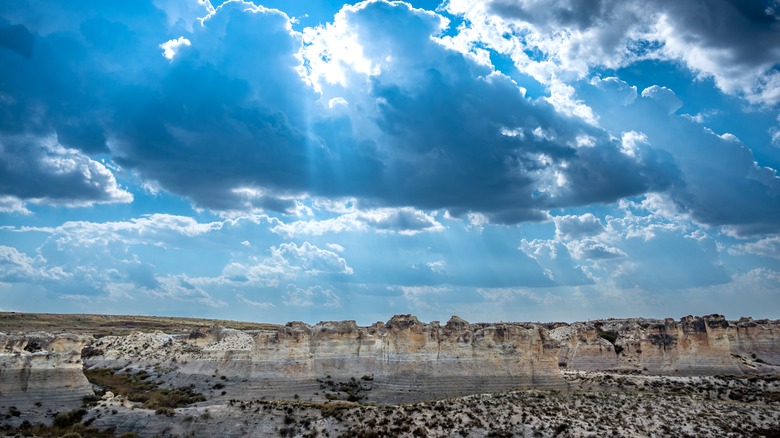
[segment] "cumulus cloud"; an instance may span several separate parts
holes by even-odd
[[[516,83],[470,57],[449,48],[436,39],[444,24],[442,18],[430,12],[410,9],[401,3],[368,2],[343,8],[331,24],[314,29],[304,36],[309,44],[308,58],[325,59],[312,68],[311,77],[326,98],[332,95],[344,98],[361,111],[347,111],[351,137],[371,139],[384,159],[383,202],[410,203],[422,209],[443,208],[456,217],[477,211],[494,222],[505,223],[545,219],[545,209],[555,206],[567,206],[598,201],[608,202],[623,196],[644,192],[654,185],[642,163],[618,153],[617,145],[606,134],[575,114],[581,110],[526,98]],[[360,55],[341,49],[345,38],[361,48]],[[405,28],[404,32],[391,32],[385,24],[389,20]],[[331,77],[330,66],[339,70],[338,78]]]
[[[58,205],[75,206],[92,205],[98,203],[127,203],[133,200],[133,195],[119,186],[114,175],[104,164],[94,160],[77,150],[63,147],[54,137],[42,138],[27,136],[0,136],[0,192],[6,199],[15,200],[16,210],[24,211],[24,206],[17,203],[23,201]]]
[[[646,290],[674,290],[723,284],[731,282],[731,278],[723,264],[716,241],[702,233],[688,233],[683,227],[658,225],[650,227],[653,233],[634,233],[637,228],[644,228],[642,224],[652,220],[645,216],[627,215],[621,218],[612,218],[608,221],[606,241],[628,257],[619,257],[602,265],[606,273],[611,271],[610,277],[620,288],[631,288],[636,287]]]
[[[52,14],[61,8],[35,7],[39,20],[20,7],[5,15],[32,34],[36,48],[31,58],[3,52],[11,67],[2,71],[4,83],[17,85],[2,92],[14,104],[0,122],[1,131],[54,136],[65,146],[86,154],[109,152],[115,162],[152,185],[192,200],[196,205],[220,211],[272,210],[290,214],[296,209],[296,197],[354,197],[377,207],[407,207],[421,211],[446,210],[454,217],[477,213],[498,224],[545,219],[547,209],[612,201],[664,187],[665,180],[654,178],[652,159],[621,154],[621,145],[593,124],[596,117],[575,100],[530,100],[516,83],[470,56],[452,49],[439,38],[448,21],[440,15],[404,4],[377,1],[345,6],[330,23],[298,33],[285,13],[241,1],[227,2],[212,10],[203,2],[186,7],[179,2],[157,1],[126,17],[95,2],[86,2],[66,15],[74,20],[67,23]],[[436,227],[430,219],[403,209],[376,218],[362,217],[372,228],[411,233]],[[105,179],[102,201],[128,200]],[[66,49],[80,59],[84,68],[75,70],[55,53]],[[30,80],[59,85],[46,93],[26,85]],[[138,30],[134,27],[145,13],[155,19]],[[193,9],[207,14],[193,26]],[[149,57],[163,47],[165,56]]]
[[[444,227],[436,219],[433,215],[411,208],[386,208],[352,209],[348,212],[334,218],[295,221],[287,223],[280,221],[272,227],[272,231],[290,236],[312,235],[317,236],[324,234],[372,230],[379,233],[396,233],[402,235],[414,235],[424,232],[434,232],[443,231]]]
[[[58,250],[68,246],[108,246],[117,242],[126,245],[148,245],[165,247],[174,244],[177,237],[194,237],[217,231],[235,224],[242,220],[232,220],[202,223],[191,217],[158,213],[122,221],[93,222],[89,221],[70,221],[56,227],[9,227],[5,230],[22,233],[39,232],[50,234],[49,243],[57,246]]]
[[[625,257],[628,255],[618,248],[612,247],[604,243],[590,239],[585,239],[577,241],[567,242],[566,246],[573,258],[581,260],[601,260]]]
[[[282,259],[289,266],[296,269],[299,269],[308,275],[333,274],[340,274],[351,275],[353,272],[352,268],[348,266],[344,258],[331,251],[319,248],[307,242],[305,242],[300,246],[294,243],[284,243],[276,247],[271,247],[272,258]]]
[[[759,0],[737,1],[727,0],[676,2],[654,0],[649,2],[604,0],[585,2],[566,0],[545,1],[529,0],[493,0],[477,5],[465,0],[453,0],[447,3],[447,10],[466,19],[464,27],[452,41],[464,50],[478,51],[485,46],[511,57],[520,70],[549,85],[555,77],[584,77],[597,68],[617,68],[645,59],[655,59],[680,62],[697,75],[712,78],[722,91],[742,96],[752,102],[769,105],[780,102],[777,83],[780,78],[775,68],[780,52],[780,35],[777,31],[778,19],[778,3]]]
[[[32,258],[12,247],[0,245],[0,281],[9,283],[20,282],[26,282],[35,283],[60,280],[64,279],[69,275],[60,269],[56,268],[46,268],[46,261],[43,257],[39,256]]]
[[[12,196],[0,196],[0,213],[15,213],[17,214],[28,215],[32,213],[25,207],[25,203],[20,199],[16,197]]]
[[[674,114],[674,109],[679,106],[679,100],[672,90],[654,86],[646,89],[627,105],[614,106],[615,95],[629,86],[615,77],[608,80],[597,79],[580,89],[586,100],[602,117],[601,124],[612,132],[634,132],[623,139],[632,152],[651,153],[659,157],[658,166],[667,170],[669,184],[666,190],[658,192],[669,198],[674,206],[700,223],[712,226],[728,226],[737,234],[755,234],[776,232],[780,223],[780,180],[775,169],[761,166],[750,149],[733,135],[719,135],[686,117]]]
[[[191,42],[187,39],[183,37],[179,37],[179,38],[167,41],[159,46],[163,49],[163,55],[167,60],[172,60],[177,53],[180,48],[186,46],[190,46]]]
[[[745,253],[780,259],[780,236],[774,235],[753,242],[736,245],[733,247],[732,251],[738,253]]]
[[[591,213],[587,213],[580,216],[570,215],[552,217],[556,227],[556,236],[560,239],[572,239],[599,234],[604,230],[603,223]]]
[[[293,242],[270,247],[268,257],[260,257],[254,256],[245,261],[233,261],[225,265],[220,276],[211,280],[212,282],[237,286],[257,286],[275,288],[290,282],[301,281],[313,278],[343,280],[345,276],[350,276],[354,274],[353,268],[349,266],[344,258],[332,251],[320,248],[308,242],[299,245]]]

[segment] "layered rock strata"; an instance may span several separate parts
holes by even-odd
[[[21,419],[10,414],[12,408],[23,412],[26,419],[51,418],[54,413],[79,407],[84,396],[92,394],[92,387],[82,373],[82,366],[108,368],[133,373],[143,369],[161,386],[192,386],[207,397],[207,403],[222,403],[232,399],[295,399],[321,401],[334,398],[384,403],[397,403],[481,393],[530,388],[568,389],[563,370],[599,371],[665,375],[727,375],[780,372],[780,321],[743,319],[731,322],[719,315],[685,317],[679,320],[615,319],[568,324],[509,323],[471,324],[455,316],[443,326],[436,321],[426,324],[407,314],[363,328],[352,321],[324,322],[314,325],[296,322],[268,330],[242,331],[215,327],[180,336],[157,332],[95,338],[84,335],[36,333],[0,334],[0,415],[11,415],[10,422]]]
[[[523,388],[567,388],[558,367],[558,344],[548,337],[545,327],[532,324],[470,324],[455,316],[442,327],[437,321],[425,325],[409,314],[367,327],[359,327],[354,321],[324,322],[312,326],[302,323],[290,323],[275,331],[240,332],[232,330],[216,329],[183,337],[169,336],[161,333],[123,337],[105,337],[94,343],[86,360],[90,366],[113,367],[124,366],[139,367],[162,366],[171,370],[166,375],[171,385],[183,384],[231,386],[231,382],[241,382],[230,390],[233,397],[291,397],[298,393],[309,394],[322,390],[320,396],[326,396],[330,386],[339,387],[340,383],[356,382],[350,395],[386,402],[404,402],[482,392],[490,392]]]
[[[92,341],[92,337],[73,335],[54,335],[46,333],[29,333],[22,335],[15,335],[0,333],[0,413],[12,424],[26,419],[30,421],[44,421],[58,412],[71,410],[80,407],[85,396],[94,395],[92,388],[82,371],[81,352],[82,348]]]
[[[621,371],[668,375],[705,375],[780,372],[780,322],[746,318],[730,322],[720,315],[709,315],[702,317],[685,316],[679,320],[617,319],[560,325],[551,327],[550,336],[560,342],[559,359],[561,366],[576,370],[593,371]]]

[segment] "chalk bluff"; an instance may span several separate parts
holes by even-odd
[[[84,375],[81,354],[82,349],[95,339],[90,336],[64,334],[36,333],[8,334],[0,333],[0,412],[5,415],[11,412],[24,412],[25,419],[32,421],[48,418],[50,412],[68,411],[81,405],[84,397],[93,394],[92,387]]]
[[[455,316],[442,326],[439,322],[423,323],[412,315],[400,315],[364,328],[352,321],[324,322],[314,325],[296,322],[270,330],[242,331],[213,327],[178,336],[157,332],[95,338],[83,335],[18,332],[0,335],[0,410],[13,406],[45,412],[78,405],[82,397],[93,392],[82,371],[83,367],[104,367],[129,370],[150,369],[162,385],[191,386],[213,398],[250,399],[266,398],[291,399],[299,395],[315,401],[340,383],[352,381],[362,400],[385,404],[526,388],[568,389],[563,374],[565,370],[610,371],[651,374],[684,375],[780,373],[780,321],[742,319],[732,322],[719,315],[685,317],[679,320],[615,319],[577,323],[513,323],[471,324]]]

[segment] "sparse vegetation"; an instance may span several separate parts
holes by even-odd
[[[28,436],[47,438],[53,437],[68,438],[115,438],[116,435],[113,430],[104,430],[81,423],[81,421],[88,412],[85,408],[81,408],[76,410],[57,414],[51,426],[40,424],[33,425],[25,420],[18,428],[14,428],[7,425],[0,429],[0,434],[5,435]],[[122,434],[119,438],[134,438],[137,436],[134,432],[130,434]]]
[[[279,325],[272,324],[209,319],[139,316],[62,314],[0,312],[0,332],[10,333],[18,331],[20,327],[24,327],[26,331],[38,331],[78,333],[89,333],[99,337],[110,335],[126,335],[134,331],[152,331],[159,330],[169,332],[189,333],[196,330],[206,330],[210,327],[217,325],[238,330],[260,330],[277,329]]]
[[[158,414],[172,415],[174,408],[183,407],[198,402],[207,400],[202,394],[197,393],[190,387],[168,388],[160,388],[150,377],[148,373],[142,370],[134,374],[130,373],[121,373],[114,370],[101,368],[96,368],[83,371],[90,382],[111,391],[115,394],[125,395],[130,401],[142,403],[145,409],[156,409]]]

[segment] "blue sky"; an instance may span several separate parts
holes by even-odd
[[[295,1],[210,3],[206,0],[79,1],[13,0],[0,3],[0,309],[7,311],[113,313],[211,317],[274,322],[354,319],[363,324],[387,320],[392,314],[413,313],[425,320],[445,320],[455,313],[471,321],[550,321],[635,316],[659,317],[714,313],[776,318],[780,309],[780,80],[780,4],[773,0],[618,1],[524,0],[385,2],[356,3]]]

